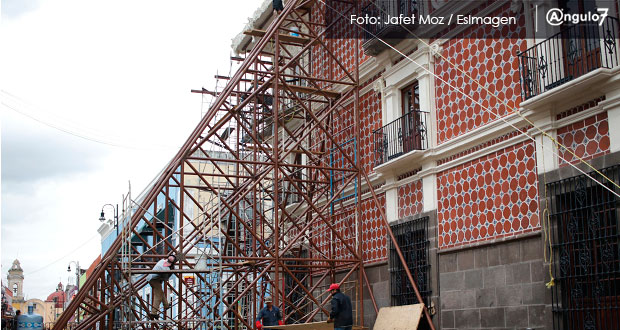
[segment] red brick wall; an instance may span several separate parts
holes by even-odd
[[[339,235],[344,239],[344,242],[335,235],[331,238],[330,237],[331,230],[329,228],[324,222],[318,222],[316,226],[312,226],[314,232],[312,237],[319,250],[323,255],[325,257],[329,257],[330,249],[330,238],[333,239],[333,255],[332,257],[341,259],[344,258],[351,258],[352,256],[350,250],[345,246],[347,245],[351,246],[354,251],[355,249],[354,241],[355,233],[355,219],[354,208],[352,206],[337,210],[338,214],[333,215],[330,224],[334,226]]]
[[[331,4],[337,7],[335,10],[343,14],[345,17],[335,14],[332,19],[337,20],[331,27],[331,31],[325,35],[336,36],[328,38],[324,36],[321,39],[323,43],[338,60],[334,60],[329,54],[325,47],[321,45],[313,46],[312,66],[314,73],[320,73],[322,77],[337,80],[346,77],[345,70],[352,74],[355,67],[355,48],[358,47],[359,61],[360,64],[371,58],[365,54],[362,47],[363,39],[356,36],[359,31],[356,31],[357,25],[352,25],[347,19],[353,12],[349,10],[351,6],[349,4],[332,2]],[[317,1],[313,7],[313,16],[316,22],[325,23],[324,18],[324,8],[325,4]]]
[[[387,230],[381,217],[381,210],[385,211],[385,194],[379,194],[378,198],[380,205],[376,205],[373,199],[369,198],[361,202],[359,206],[362,211],[362,236],[363,260],[366,262],[382,261],[387,259],[388,253]]]
[[[373,171],[373,163],[375,159],[374,154],[374,137],[373,132],[381,127],[382,120],[381,115],[381,99],[373,90],[361,95],[359,104],[360,108],[360,113],[361,137],[360,146],[361,154],[359,155],[363,168],[369,173]],[[340,143],[344,143],[350,140],[354,135],[354,111],[352,103],[339,111],[340,115],[334,118],[333,127],[333,133],[335,140]]]
[[[435,72],[441,79],[436,78],[435,83],[438,128],[437,135],[440,144],[455,138],[465,133],[485,125],[497,119],[493,114],[506,115],[517,105],[521,102],[520,94],[519,65],[516,53],[526,49],[525,30],[525,21],[524,16],[521,12],[518,26],[512,25],[510,29],[502,32],[507,37],[492,39],[472,39],[471,36],[479,36],[484,34],[493,35],[492,26],[484,26],[471,28],[461,35],[451,39],[443,45],[444,49],[442,55],[448,59],[439,58],[435,64]],[[510,7],[508,3],[494,15],[511,16]],[[458,88],[492,112],[483,110],[481,106],[466,97],[454,87]],[[480,85],[475,83],[469,78],[455,68],[453,64],[468,74],[474,80],[479,81]],[[496,99],[506,101],[507,107]],[[488,88],[488,92],[480,87],[481,86]]]
[[[355,216],[358,207],[361,208],[361,214],[362,236],[363,260],[366,262],[373,262],[387,259],[387,231],[381,216],[381,210],[385,211],[385,195],[381,193],[378,197],[380,205],[377,205],[372,198],[367,198],[357,205],[350,205],[338,211],[333,217],[332,223],[335,227],[337,232],[344,238],[346,243],[355,249],[354,240],[356,235]],[[329,256],[330,241],[329,228],[325,223],[321,222],[313,227],[313,241],[325,256]],[[333,236],[334,256],[339,259],[352,257],[350,250],[348,250],[341,240]]]
[[[439,173],[437,180],[438,188],[438,214],[439,234],[438,243],[440,248],[447,248],[529,232],[540,228],[538,209],[538,182],[534,142],[528,141],[506,148]]]
[[[344,209],[341,213],[334,217],[334,224],[337,231],[345,241],[347,243],[344,244],[336,238],[333,238],[339,243],[335,245],[335,256],[338,258],[352,258],[353,255],[347,246],[351,247],[354,251],[356,249],[355,242],[356,233],[355,232],[355,208],[351,206]]]
[[[420,179],[399,187],[398,188],[398,215],[399,219],[421,213],[423,209],[423,203],[422,180]]]
[[[559,143],[567,147],[571,152],[560,147],[558,151],[559,156],[559,167],[567,166],[571,163],[579,163],[579,159],[570,153],[572,152],[577,156],[585,160],[589,160],[602,155],[609,153],[610,142],[609,135],[609,129],[607,117],[607,111],[599,114],[569,125],[562,127],[557,130],[557,139]]]
[[[373,132],[382,126],[381,99],[373,90],[365,94],[360,97],[361,137],[361,142],[360,146],[361,154],[361,163],[364,170],[368,173],[374,172],[374,163],[375,159],[374,150],[374,136]]]

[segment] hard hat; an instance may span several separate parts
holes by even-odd
[[[336,290],[340,288],[340,285],[338,283],[334,283],[330,285],[329,290],[329,291]]]

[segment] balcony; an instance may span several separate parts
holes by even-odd
[[[597,69],[602,68],[610,69],[618,65],[618,48],[616,39],[618,35],[618,19],[613,17],[607,17],[602,25],[594,24],[582,24],[572,26],[563,30],[549,38],[518,54],[520,70],[521,90],[522,100],[527,100],[558,87]]]
[[[426,150],[428,146],[427,132],[428,112],[420,111],[412,111],[373,132],[375,149],[375,167],[415,150]]]
[[[388,17],[396,17],[400,15],[407,17],[422,15],[424,8],[421,1],[417,0],[373,0],[366,6],[362,8],[361,16],[378,17],[378,24],[370,24],[373,22],[367,22],[363,25],[364,31],[364,40],[363,47],[366,54],[373,56],[378,55],[381,51],[386,50],[387,46],[377,38],[385,39],[388,43],[395,43],[407,36],[409,32],[407,30],[412,30],[414,26],[390,24],[385,23]]]

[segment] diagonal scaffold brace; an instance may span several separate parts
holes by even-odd
[[[377,206],[379,201],[360,158],[362,135],[360,115],[359,47],[355,47],[355,61],[346,61],[325,35],[328,29],[343,23],[341,19],[326,20],[318,9],[319,1],[291,0],[266,29],[248,31],[255,41],[221,91],[194,90],[214,98],[211,106],[183,145],[147,191],[130,207],[133,211],[122,224],[121,232],[54,326],[55,330],[67,329],[160,328],[226,329],[253,328],[253,321],[266,297],[271,297],[289,323],[309,323],[326,319],[330,300],[324,289],[333,281],[341,283],[354,302],[356,325],[364,326],[364,295],[369,294],[376,314],[378,307],[364,268],[361,207],[350,210],[368,190]],[[152,307],[146,275],[154,273],[172,273],[178,280],[164,282],[164,288],[172,307],[164,313],[164,321],[149,321],[148,314]],[[155,263],[171,253],[179,256],[176,270],[155,272],[151,270]],[[344,14],[359,11],[357,2],[341,1],[338,7]],[[382,211],[381,218],[398,252],[400,262],[406,262]],[[403,267],[418,299],[423,300],[408,267]],[[424,306],[424,316],[434,330],[428,310]]]

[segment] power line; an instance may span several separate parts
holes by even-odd
[[[114,147],[137,150],[154,150],[177,149],[179,148],[175,146],[144,147],[122,144],[88,135],[83,133],[78,132],[74,129],[66,128],[59,124],[53,123],[48,120],[40,118],[36,116],[9,104],[3,101],[2,100],[1,104],[13,111],[39,123],[67,134],[92,142]],[[3,90],[1,92],[16,99],[21,100],[21,99]],[[148,143],[143,145],[149,145]]]
[[[68,256],[87,244],[92,241],[92,239],[96,238],[99,234],[96,234],[80,245],[66,254],[52,262],[41,268],[37,269],[37,270],[26,273],[26,275],[31,275],[47,268],[57,263]]]
[[[451,88],[481,107],[482,109],[521,133],[531,140],[537,145],[540,145],[542,149],[545,149],[544,144],[539,142],[524,129],[523,130],[515,125],[507,121],[504,117],[497,114],[466,93],[461,89],[448,82],[427,68],[417,62],[368,30],[356,22],[355,24],[391,49],[435,78],[446,84]],[[490,94],[515,113],[530,124],[545,136],[549,137],[555,144],[562,147],[570,152],[573,156],[577,157],[580,162],[585,164],[613,185],[620,188],[618,184],[609,179],[598,170],[581,158],[577,156],[565,146],[560,143],[528,119],[523,116],[517,109],[510,107],[496,95],[489,91]],[[563,160],[569,165],[616,196],[620,198],[620,194],[616,193],[613,189],[603,184],[581,169],[574,164],[566,160],[564,157],[551,148],[549,151]],[[343,13],[330,6],[323,0],[318,0],[342,17],[346,19]],[[488,89],[472,77],[467,75],[471,80],[483,88],[488,91]],[[409,30],[406,31],[428,46],[431,46],[423,41]],[[456,67],[456,65],[446,59],[451,66]]]

